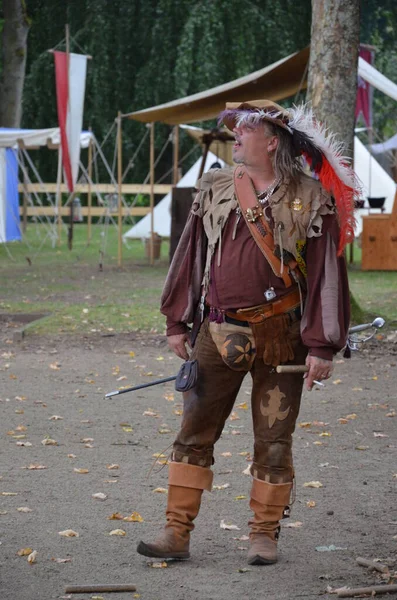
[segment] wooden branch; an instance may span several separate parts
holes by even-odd
[[[371,560],[366,559],[361,557],[356,557],[356,561],[359,565],[368,567],[369,568],[373,569],[382,573],[386,573],[390,571],[387,565]]]
[[[340,598],[346,598],[364,595],[369,595],[373,596],[377,595],[386,594],[392,592],[397,592],[397,584],[389,584],[391,585],[386,585],[372,586],[360,588],[354,588],[347,590],[342,590],[337,592],[337,596]]]
[[[136,586],[129,584],[111,584],[107,585],[71,585],[65,587],[65,593],[90,593],[103,592],[107,593],[118,592],[131,592],[136,591]]]

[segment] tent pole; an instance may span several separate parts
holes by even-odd
[[[173,131],[173,185],[176,186],[179,180],[178,164],[179,160],[179,126],[175,124]]]
[[[151,222],[150,245],[149,243],[150,251],[150,264],[153,265],[154,263],[154,122],[152,122],[150,132],[150,206]]]
[[[57,178],[56,195],[57,217],[57,245],[61,247],[62,218],[61,212],[62,210],[62,195],[60,190],[61,186],[62,172],[62,151],[61,144],[59,144],[58,149],[58,161]]]
[[[87,236],[88,244],[90,244],[92,235],[91,231],[92,217],[91,213],[92,201],[92,188],[91,184],[92,178],[92,140],[91,137],[89,141],[88,152],[88,197],[87,202],[88,206],[87,225]],[[91,127],[89,127],[89,131],[92,131]]]
[[[23,172],[23,198],[22,221],[22,230],[25,235],[27,228],[27,207],[28,199],[27,182],[26,171],[24,167]],[[22,163],[23,164],[24,164],[23,155],[21,151],[19,149],[18,154],[18,155]],[[20,144],[19,147],[20,149]]]
[[[202,157],[202,160],[198,177],[199,180],[202,176],[204,171],[206,161],[211,143],[210,141],[206,141],[205,144]]]
[[[122,263],[122,122],[121,111],[118,111],[117,126],[117,135],[118,157],[118,266],[121,267]]]
[[[74,215],[74,204],[75,194],[76,193],[72,192],[70,200],[70,209],[68,237],[68,246],[69,250],[72,250],[73,244],[73,237]],[[69,86],[69,79],[70,57],[70,42],[69,25],[66,23],[65,28],[66,45],[67,65],[67,81]]]

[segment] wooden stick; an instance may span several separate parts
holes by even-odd
[[[150,125],[150,247],[149,245],[150,253],[150,263],[153,267],[154,261],[154,185],[155,169],[154,165],[155,159],[155,154],[154,145],[155,141],[154,132],[154,127],[155,125],[153,121]]]
[[[122,263],[122,122],[121,111],[118,111],[117,124],[117,153],[118,183],[118,267],[121,267]]]
[[[109,593],[116,592],[131,592],[136,591],[136,586],[129,584],[112,584],[108,585],[71,585],[65,587],[65,593],[88,593],[105,592]]]
[[[397,584],[392,584],[388,585],[384,584],[386,585],[372,586],[360,588],[354,588],[347,590],[342,590],[337,592],[337,597],[341,598],[345,598],[363,595],[377,595],[386,594],[392,592],[397,592]]]
[[[88,152],[88,194],[87,205],[88,209],[87,228],[87,235],[88,245],[91,241],[92,232],[91,234],[92,216],[91,212],[92,204],[92,189],[91,185],[92,177],[92,141],[91,137],[89,141]],[[89,129],[90,133],[92,130],[91,125]]]
[[[306,365],[280,365],[276,367],[277,374],[278,373],[304,373],[310,370],[309,369]]]
[[[360,557],[356,557],[356,561],[359,565],[368,567],[382,573],[386,573],[390,571],[387,565],[367,559]]]

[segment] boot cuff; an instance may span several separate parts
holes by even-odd
[[[169,474],[168,479],[170,485],[178,486],[188,488],[198,489],[212,491],[213,472],[209,469],[186,463],[174,462],[169,463]]]
[[[292,488],[292,483],[274,484],[270,483],[254,478],[253,478],[251,494],[251,498],[264,505],[279,506],[287,506],[290,502],[290,496]]]

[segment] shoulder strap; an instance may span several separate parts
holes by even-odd
[[[234,183],[237,200],[243,216],[252,236],[271,267],[274,274],[278,277],[282,278],[286,287],[290,287],[293,283],[286,265],[281,266],[281,261],[274,253],[275,247],[273,235],[266,219],[264,218],[262,208],[258,202],[252,183],[245,170],[241,167],[237,167],[234,172]]]

